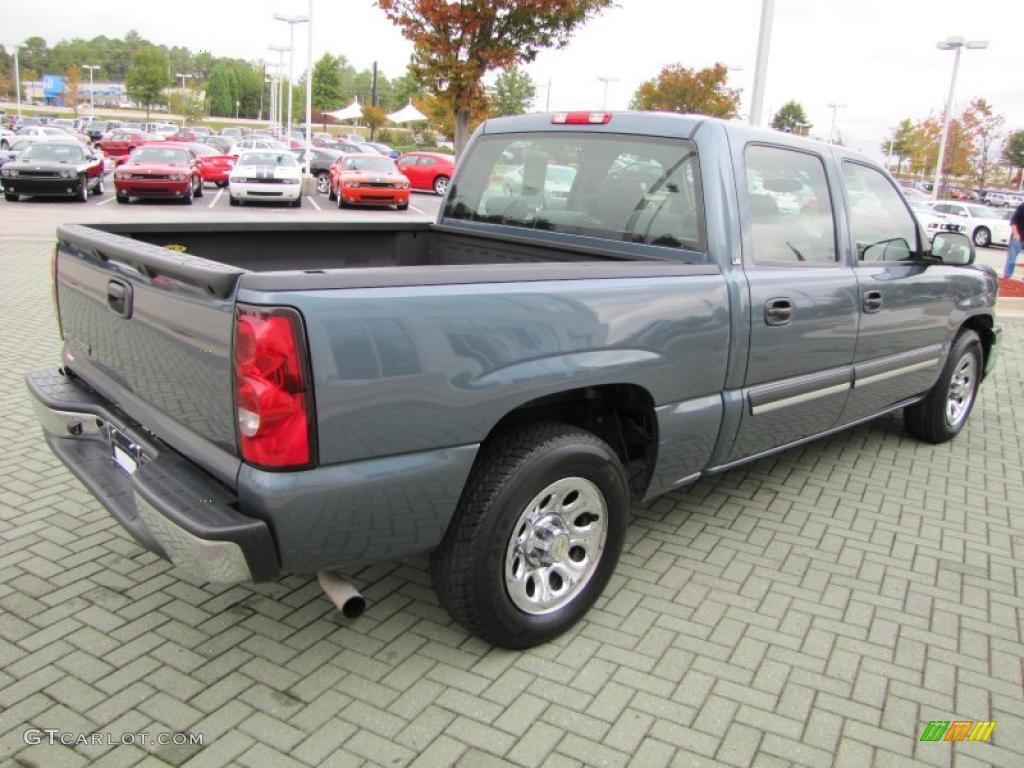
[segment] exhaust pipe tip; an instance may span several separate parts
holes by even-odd
[[[362,615],[366,607],[365,599],[354,585],[332,572],[320,571],[318,575],[318,580],[326,595],[346,618],[355,619]]]

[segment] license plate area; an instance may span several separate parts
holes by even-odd
[[[145,459],[140,446],[136,443],[125,433],[108,423],[103,425],[103,431],[109,443],[112,461],[123,471],[130,475],[134,474]]]

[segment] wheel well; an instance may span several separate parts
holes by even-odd
[[[976,315],[967,319],[961,327],[961,331],[965,329],[970,329],[975,331],[979,336],[981,341],[983,352],[983,367],[989,356],[993,344],[995,340],[995,335],[993,331],[993,318],[988,315]]]
[[[641,498],[649,484],[657,456],[657,424],[653,399],[645,388],[631,384],[614,384],[574,389],[538,398],[523,404],[507,414],[490,430],[484,444],[506,430],[537,422],[561,422],[581,428],[593,433],[608,443],[620,458],[628,474],[632,498]]]

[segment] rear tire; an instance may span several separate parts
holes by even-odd
[[[331,190],[330,180],[327,173],[322,172],[316,175],[316,190],[318,194],[328,194]],[[333,195],[329,199],[333,199]]]
[[[937,444],[949,441],[963,429],[973,408],[983,367],[983,351],[979,335],[974,330],[965,330],[959,334],[953,343],[946,363],[936,383],[923,400],[904,409],[904,421],[906,430],[915,437],[926,442]]]
[[[442,604],[459,623],[490,642],[506,648],[523,649],[543,643],[570,629],[589,609],[605,587],[622,550],[629,514],[628,478],[615,452],[603,441],[591,433],[564,424],[542,423],[515,429],[493,439],[481,451],[442,543],[431,557],[431,580]]]
[[[438,176],[433,183],[433,189],[435,193],[441,196],[445,195],[447,190],[449,179],[447,176]]]
[[[974,242],[977,247],[987,247],[991,242],[991,234],[987,227],[981,226],[974,231],[973,238]]]

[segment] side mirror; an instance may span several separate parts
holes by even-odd
[[[943,263],[966,266],[974,262],[976,254],[974,244],[968,236],[962,233],[946,232],[939,232],[933,237],[931,251],[932,256],[939,258]]]

